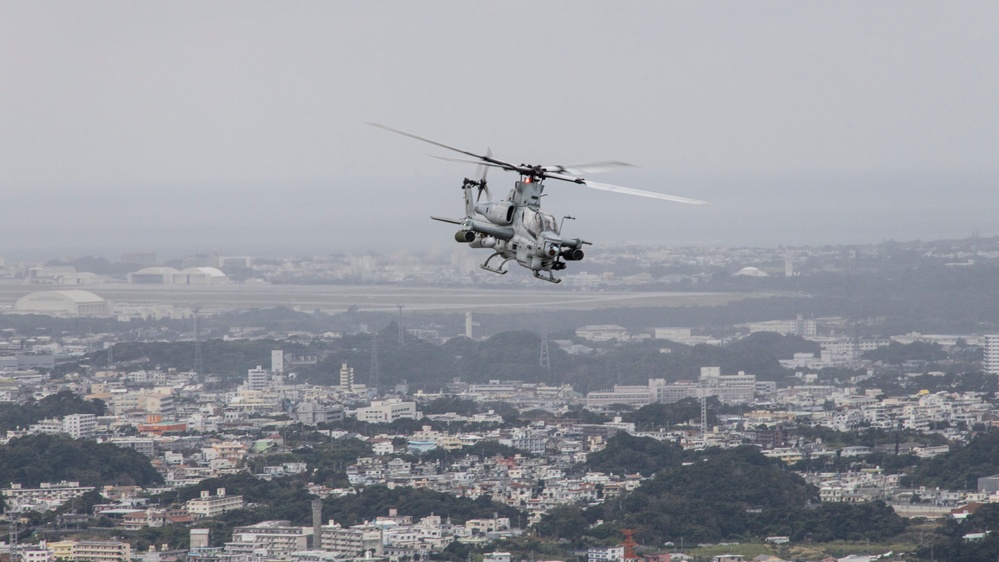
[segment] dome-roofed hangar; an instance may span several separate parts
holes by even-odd
[[[208,285],[227,284],[229,281],[228,277],[219,269],[212,267],[190,267],[182,270],[174,276],[174,284],[202,285]]]
[[[231,280],[220,270],[213,267],[190,267],[179,271],[172,267],[162,266],[146,267],[128,275],[129,283],[136,284],[163,284],[186,285],[215,285],[228,284]]]
[[[128,274],[128,279],[129,283],[140,284],[169,284],[173,282],[173,276],[177,274],[178,270],[172,267],[162,266],[154,266],[144,268]]]
[[[111,315],[111,306],[107,300],[91,292],[82,290],[55,290],[51,291],[39,291],[26,295],[15,302],[14,311],[20,313],[31,313],[73,317],[107,317]]]
[[[755,267],[749,266],[750,267],[745,267],[732,275],[736,276],[757,277],[769,277],[769,275],[763,271]]]

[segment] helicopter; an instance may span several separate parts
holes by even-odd
[[[566,216],[557,222],[553,214],[540,210],[546,179],[560,180],[599,190],[693,205],[708,205],[704,201],[592,181],[584,178],[584,174],[596,173],[631,166],[623,162],[609,161],[570,166],[516,164],[494,158],[490,150],[485,154],[477,154],[380,124],[370,122],[370,125],[467,156],[474,160],[437,157],[444,160],[479,164],[478,179],[464,178],[461,188],[464,196],[465,216],[459,219],[431,216],[433,220],[457,225],[461,228],[454,235],[455,240],[472,248],[490,249],[492,253],[479,267],[500,275],[508,273],[505,265],[512,260],[532,271],[535,278],[552,283],[562,282],[552,272],[564,270],[568,263],[584,259],[583,246],[593,243],[582,239],[565,237],[561,233],[564,221],[575,217]],[[492,200],[485,178],[490,167],[518,173],[519,177],[505,199]],[[491,265],[494,259],[499,261],[499,265]]]

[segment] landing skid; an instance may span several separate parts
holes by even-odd
[[[547,276],[541,275],[539,271],[535,270],[534,273],[534,277],[538,279],[550,282],[556,284],[561,282],[562,280],[554,277],[552,273],[549,271]]]
[[[493,254],[482,264],[479,266],[483,269],[495,273],[503,275],[509,271],[503,268],[507,262],[511,261],[512,258],[508,258],[502,261],[498,267],[494,268],[489,266],[489,262],[494,258],[503,255],[497,252]]]

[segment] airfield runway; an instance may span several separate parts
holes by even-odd
[[[771,295],[755,293],[575,291],[554,287],[516,289],[449,287],[358,286],[352,285],[237,285],[205,286],[170,285],[133,285],[123,283],[64,287],[48,285],[0,284],[0,310],[11,310],[17,299],[35,291],[70,289],[80,289],[92,292],[118,305],[150,305],[163,304],[181,307],[197,307],[207,312],[283,306],[303,311],[319,310],[330,313],[342,312],[353,306],[362,311],[394,310],[401,304],[409,311],[459,312],[490,312],[497,313],[552,309],[592,310],[605,308],[720,305],[733,300]]]

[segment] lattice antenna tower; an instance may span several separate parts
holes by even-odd
[[[551,371],[549,348],[549,343],[547,325],[543,323],[542,328],[541,340],[540,357],[540,366],[549,377],[550,379]]]
[[[203,367],[202,348],[200,333],[200,327],[198,314],[199,310],[196,306],[194,309],[193,307],[194,337],[195,341],[194,358],[194,369],[200,380],[204,379]]]
[[[635,547],[639,544],[634,540],[633,536],[637,531],[633,529],[624,529],[620,531],[625,537],[625,539],[620,546],[624,547],[623,560],[633,562],[639,559],[635,551]]]
[[[405,331],[403,327],[402,316],[403,305],[397,305],[398,309],[398,341],[400,345],[404,344],[405,335]]]
[[[380,372],[378,356],[378,331],[373,331],[371,339],[371,360],[369,382],[370,387],[377,395],[380,385]]]
[[[707,397],[707,386],[702,383],[701,388],[701,429],[702,439],[704,447],[707,447],[707,405],[706,399]]]
[[[9,556],[10,562],[17,562],[18,558],[18,552],[17,541],[18,537],[17,522],[17,518],[5,508],[4,513],[9,519],[9,536],[8,540],[9,550]]]

